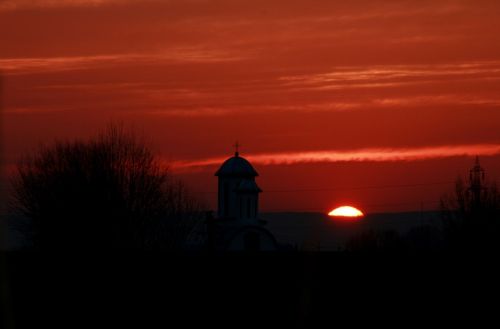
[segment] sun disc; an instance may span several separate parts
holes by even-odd
[[[364,216],[363,212],[356,208],[349,206],[341,206],[329,212],[328,215],[334,217],[360,217]]]

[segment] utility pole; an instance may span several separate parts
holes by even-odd
[[[423,201],[421,201],[420,206],[420,219],[421,225],[424,225],[424,218],[423,220],[424,216],[423,214],[424,210],[424,205]]]
[[[469,187],[467,192],[471,194],[472,198],[472,205],[475,209],[479,209],[481,206],[481,198],[486,188],[484,183],[485,177],[485,171],[480,165],[478,156],[477,155],[474,167],[470,170],[469,175]]]

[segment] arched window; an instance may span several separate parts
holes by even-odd
[[[247,218],[251,218],[251,200],[249,196],[247,199]]]
[[[223,192],[224,198],[223,196],[224,210],[224,216],[227,217],[229,216],[229,185],[226,181],[223,186]]]
[[[243,199],[240,195],[239,200],[239,217],[242,218],[243,216]]]

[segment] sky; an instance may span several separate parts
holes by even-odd
[[[293,1],[189,0],[175,1],[123,0],[0,0],[0,73],[2,80],[2,131],[4,168],[10,168],[20,156],[57,139],[88,138],[111,122],[121,122],[144,135],[152,147],[209,207],[215,208],[216,170],[222,161],[232,155],[235,141],[241,142],[240,153],[251,162],[260,174],[257,180],[263,190],[261,206],[263,211],[327,211],[339,205],[353,204],[368,212],[436,209],[440,196],[452,190],[457,175],[465,177],[478,154],[490,180],[500,179],[500,1]]]

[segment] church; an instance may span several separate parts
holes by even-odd
[[[262,191],[256,183],[257,172],[248,160],[240,156],[237,149],[234,156],[225,161],[215,174],[218,179],[218,208],[216,217],[210,216],[207,220],[208,246],[209,250],[226,251],[272,251],[277,250],[277,243],[274,237],[265,227],[266,222],[259,217],[259,196]]]

